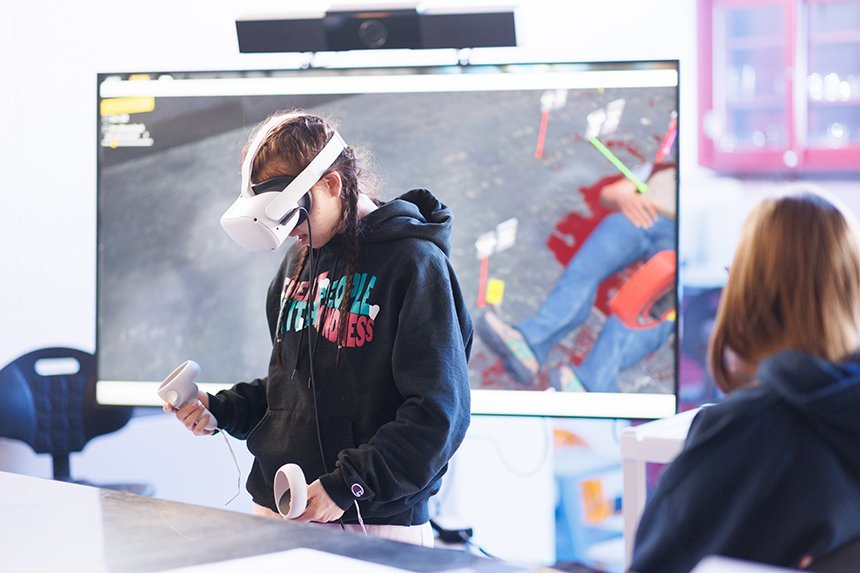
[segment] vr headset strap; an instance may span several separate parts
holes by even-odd
[[[316,183],[339,156],[347,145],[336,130],[333,135],[323,148],[304,170],[298,174],[294,180],[265,208],[266,216],[273,221],[281,221],[291,210],[295,209],[299,200]]]
[[[242,186],[241,195],[251,198],[254,194],[251,190],[251,171],[254,159],[263,143],[271,131],[284,120],[294,114],[282,114],[271,118],[256,134],[248,147],[242,167]]]

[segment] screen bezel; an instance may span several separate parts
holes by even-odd
[[[480,79],[485,84],[488,77],[497,76],[526,77],[514,73],[538,70],[542,67],[565,69],[578,73],[585,71],[672,70],[675,75],[675,107],[680,121],[680,61],[670,60],[611,61],[607,62],[530,62],[366,67],[334,67],[299,69],[267,69],[102,73],[97,74],[97,97],[96,146],[100,145],[101,131],[99,109],[104,98],[102,88],[106,80],[118,78],[132,89],[121,95],[133,96],[136,92],[128,78],[135,76],[172,77],[173,86],[178,79],[197,79],[290,78],[305,77],[320,78],[345,76],[355,80],[368,75],[378,80],[389,76],[401,78],[406,75],[437,78],[453,75]],[[514,416],[652,419],[673,415],[677,411],[679,378],[679,353],[677,349],[679,327],[676,319],[674,327],[675,352],[673,392],[669,394],[613,393],[553,393],[553,404],[548,403],[546,392],[523,390],[472,389],[472,413],[478,415],[510,415]],[[101,379],[99,368],[99,281],[96,280],[96,355],[97,399],[101,405],[161,406],[156,390],[161,381],[122,381]],[[233,385],[202,382],[200,388],[212,394]],[[101,154],[97,146],[97,193],[101,194]],[[98,249],[102,215],[97,201],[97,226],[96,249]],[[676,179],[675,201],[680,212],[680,175]],[[676,268],[675,279],[676,302],[680,293],[680,273]],[[675,218],[675,249],[678,254],[679,224]],[[674,144],[680,158],[680,131]],[[365,87],[349,93],[367,93],[369,88]],[[101,272],[101,261],[97,253],[97,273]]]

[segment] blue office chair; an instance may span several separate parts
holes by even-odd
[[[0,370],[0,436],[21,441],[27,444],[37,453],[47,453],[53,457],[53,479],[72,482],[70,467],[70,454],[81,451],[92,438],[118,430],[131,419],[132,407],[103,406],[96,403],[94,355],[71,348],[44,348],[24,354]],[[152,488],[147,484],[114,484],[99,486],[151,496]]]

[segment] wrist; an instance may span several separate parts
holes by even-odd
[[[206,401],[201,400],[206,408],[215,419],[217,420],[219,428],[224,428],[228,427],[228,422],[231,417],[231,411],[229,402],[222,401],[218,396],[214,396],[210,394],[205,394]]]
[[[357,497],[353,495],[351,490],[344,480],[339,467],[333,472],[320,476],[319,481],[323,488],[331,499],[340,509],[345,510],[350,506]]]

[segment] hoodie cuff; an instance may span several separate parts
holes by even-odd
[[[359,484],[347,484],[342,473],[341,468],[337,467],[333,472],[320,476],[319,480],[329,496],[336,504],[340,508],[345,510],[352,504],[354,500],[360,500],[368,497],[365,492],[364,488]]]
[[[230,403],[218,396],[207,393],[209,400],[209,404],[208,411],[215,417],[218,429],[223,429],[227,426],[226,421],[230,413]]]

